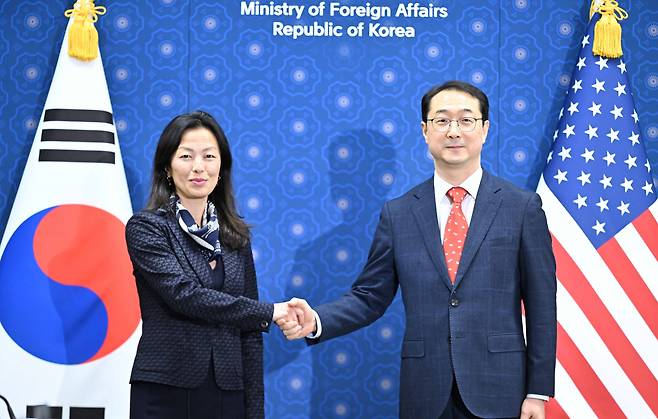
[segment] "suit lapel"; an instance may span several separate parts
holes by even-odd
[[[208,262],[201,252],[196,248],[198,246],[182,229],[178,223],[176,217],[170,214],[167,214],[167,221],[170,229],[171,229],[183,252],[197,276],[199,282],[204,286],[208,286],[212,283],[211,272]]]
[[[464,247],[455,281],[455,286],[458,286],[461,280],[467,271],[495,217],[502,200],[501,189],[493,177],[484,171],[480,186],[478,190],[473,213],[469,227]]]
[[[168,215],[167,218],[168,224],[190,264],[197,276],[199,282],[204,286],[209,287],[213,285],[212,273],[208,261],[200,251],[197,244],[182,230],[175,217]],[[241,295],[243,288],[242,279],[244,275],[244,266],[243,259],[236,250],[230,250],[225,247],[222,255],[222,259],[224,266],[224,283],[221,291],[234,295]]]
[[[419,189],[414,193],[417,200],[412,207],[412,211],[421,232],[423,240],[431,259],[444,282],[450,288],[452,288],[449,278],[443,254],[443,249],[440,237],[440,232],[437,219],[436,205],[434,193],[433,178],[431,178],[420,185]]]

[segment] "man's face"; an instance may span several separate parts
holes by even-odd
[[[459,120],[463,118],[482,118],[479,102],[476,98],[464,92],[453,90],[444,90],[435,95],[431,100],[427,117],[428,121],[421,123],[424,138],[438,170],[464,170],[464,172],[473,173],[480,165],[480,158],[482,147],[486,139],[489,127],[489,121],[483,121],[479,119],[475,122],[475,128],[469,132],[462,131],[457,122],[450,122],[446,131],[437,130],[430,120],[436,118]]]

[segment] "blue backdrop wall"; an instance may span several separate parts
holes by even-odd
[[[273,301],[297,296],[307,298],[313,305],[331,300],[347,289],[362,267],[382,203],[432,175],[433,167],[420,132],[420,97],[432,85],[453,78],[468,80],[483,89],[491,98],[491,130],[484,152],[483,167],[525,188],[534,189],[543,167],[586,24],[590,1],[524,0],[442,1],[448,16],[432,18],[302,17],[302,24],[330,22],[344,26],[365,22],[366,34],[361,37],[301,37],[273,36],[272,22],[295,23],[293,17],[243,16],[239,1],[162,0],[136,1],[118,0],[97,3],[109,9],[96,25],[134,210],[144,207],[149,186],[151,160],[160,131],[175,114],[199,108],[214,114],[226,130],[236,160],[235,179],[240,211],[253,226],[253,242],[262,298]],[[274,329],[266,338],[266,393],[268,417],[349,417],[392,418],[397,416],[399,350],[404,320],[398,299],[384,317],[368,328],[309,350],[301,342],[289,343]],[[6,222],[49,87],[67,22],[62,14],[74,1],[56,0],[43,1],[9,0],[0,4],[0,115],[0,226]],[[653,173],[658,173],[658,4],[654,0],[620,1],[631,17],[623,23],[624,55]],[[366,35],[369,22],[414,27],[414,37],[380,38]],[[379,1],[395,10],[400,2]],[[321,2],[300,1],[294,4],[316,5]]]

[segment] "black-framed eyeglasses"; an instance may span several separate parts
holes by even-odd
[[[470,132],[474,130],[477,124],[477,120],[483,120],[483,118],[465,117],[460,118],[456,119],[451,119],[443,117],[439,117],[435,118],[426,120],[433,125],[432,126],[436,131],[441,132],[447,132],[450,128],[452,122],[456,122],[459,129],[463,132]]]

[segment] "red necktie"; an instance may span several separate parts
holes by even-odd
[[[467,193],[465,189],[461,187],[453,187],[446,193],[452,202],[452,207],[449,216],[447,220],[443,246],[446,263],[451,282],[454,283],[468,229],[468,223],[462,211],[461,205]]]

